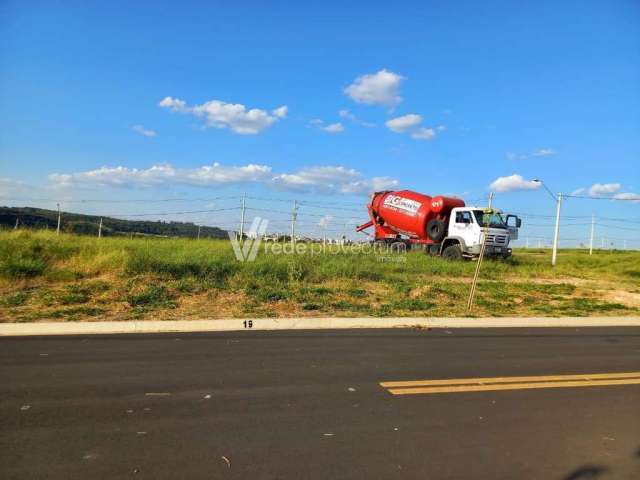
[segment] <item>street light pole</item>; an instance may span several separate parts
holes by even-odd
[[[556,220],[554,234],[552,254],[552,266],[556,266],[557,252],[559,239],[560,221],[561,204],[562,204],[563,195],[564,194],[560,193],[556,196],[546,185],[542,180],[538,179],[533,179],[533,181],[541,184],[549,194],[556,202]]]

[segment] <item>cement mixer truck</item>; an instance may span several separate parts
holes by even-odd
[[[375,192],[367,206],[370,220],[355,228],[358,233],[374,226],[373,243],[379,245],[387,245],[398,249],[421,248],[431,255],[438,255],[451,260],[478,257],[486,234],[485,255],[494,257],[507,258],[513,253],[509,242],[516,239],[522,220],[515,215],[503,215],[499,210],[476,207],[467,207],[462,199],[442,196],[433,197],[408,190]]]

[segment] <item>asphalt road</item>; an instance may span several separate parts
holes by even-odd
[[[390,330],[261,332],[8,338],[0,339],[0,477],[56,479],[120,478],[177,479],[383,479],[636,479],[640,478],[640,384],[403,395],[394,395],[379,383],[412,380],[640,372],[640,328],[586,329]]]

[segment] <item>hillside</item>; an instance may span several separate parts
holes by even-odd
[[[172,222],[137,220],[128,220],[66,212],[62,212],[62,223],[61,228],[63,232],[85,235],[97,235],[100,218],[102,218],[102,236],[127,235],[143,235],[181,237],[197,237],[198,226],[189,222]],[[0,229],[14,228],[18,219],[19,226],[36,229],[56,229],[57,223],[57,211],[30,207],[0,207]],[[227,238],[227,232],[217,227],[202,226],[200,236],[208,238]]]

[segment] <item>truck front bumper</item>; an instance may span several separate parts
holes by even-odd
[[[512,249],[509,247],[494,245],[489,244],[485,248],[485,255],[492,257],[500,257],[507,258],[512,255]],[[478,245],[468,249],[467,253],[473,256],[477,256],[480,254],[480,250],[481,246]]]
[[[504,259],[512,255],[512,249],[508,247],[497,246],[491,245],[486,246],[485,254],[489,256],[502,256]]]

